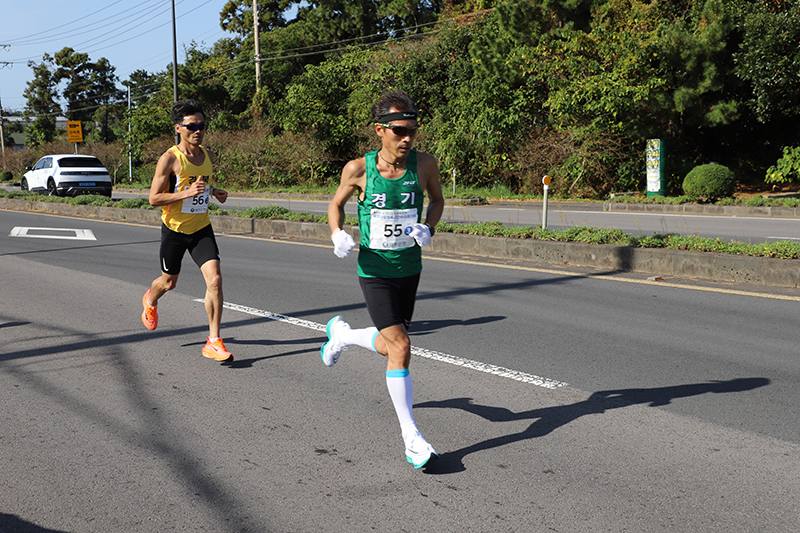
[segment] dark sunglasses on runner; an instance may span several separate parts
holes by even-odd
[[[396,135],[400,137],[412,136],[416,134],[416,130],[419,128],[419,124],[412,127],[406,127],[397,125],[385,124],[379,123],[379,125],[387,129],[389,129]]]
[[[199,130],[203,130],[207,127],[205,122],[200,122],[202,123],[190,124],[178,124],[176,125],[184,127],[186,128],[190,131],[195,132]]]

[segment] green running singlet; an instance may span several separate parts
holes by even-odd
[[[420,273],[422,268],[421,249],[410,235],[413,224],[420,221],[423,203],[423,192],[420,186],[417,173],[417,152],[412,149],[407,159],[405,172],[400,178],[392,180],[382,177],[378,171],[376,165],[378,151],[366,153],[366,184],[363,201],[358,200],[358,213],[360,236],[360,249],[358,257],[358,275],[362,277],[393,278],[412,276]]]

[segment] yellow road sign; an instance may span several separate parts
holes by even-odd
[[[76,143],[83,142],[82,129],[82,125],[80,121],[67,121],[67,128],[68,142],[72,142]]]

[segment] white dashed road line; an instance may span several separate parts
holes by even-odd
[[[568,385],[567,383],[505,368],[498,366],[467,359],[443,353],[416,347],[412,347],[410,352],[414,355],[493,375],[526,383],[549,389],[556,389]],[[318,331],[326,331],[326,326],[322,324],[245,306],[224,302],[223,307],[227,309],[286,323]],[[196,302],[203,302],[203,299],[195,299]]]

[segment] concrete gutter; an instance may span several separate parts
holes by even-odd
[[[490,237],[440,232],[436,234],[426,251],[464,254],[500,259],[541,262],[562,265],[567,264],[601,269],[643,273],[658,276],[671,276],[733,282],[742,282],[780,287],[800,287],[800,261],[739,255],[602,245],[529,239]],[[214,231],[224,233],[261,235],[280,238],[330,242],[330,230],[326,224],[211,215]],[[108,220],[126,221],[156,226],[160,225],[160,210],[136,209],[123,209],[111,207],[77,206],[62,203],[0,198],[0,208],[35,211]],[[358,228],[349,227],[354,239],[358,242]],[[740,216],[787,216],[783,215],[746,215],[735,213]],[[628,206],[637,204],[615,204],[615,206]],[[747,209],[777,209],[773,208],[742,208]]]
[[[756,217],[793,218],[800,217],[800,208],[782,207],[771,207],[761,206],[757,207],[739,206],[730,206],[706,204],[646,204],[615,202],[604,202],[603,211],[616,212],[637,212],[671,214],[678,215],[684,214],[689,215]]]

